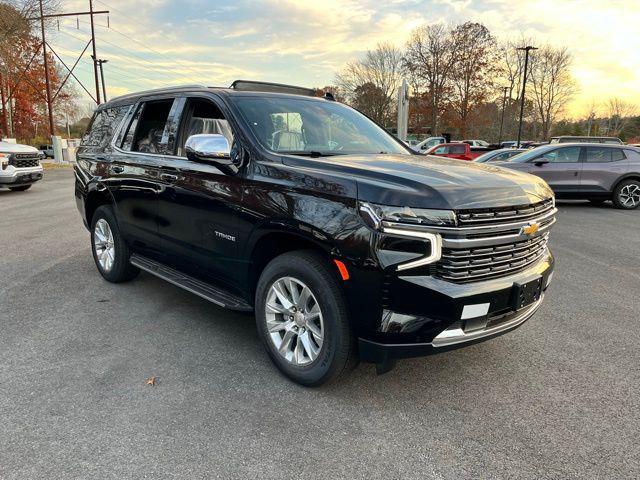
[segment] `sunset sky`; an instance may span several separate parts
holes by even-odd
[[[600,103],[615,96],[640,105],[640,0],[537,0],[364,0],[360,1],[340,0],[295,1],[291,0],[174,1],[164,0],[94,0],[94,8],[110,10],[110,28],[106,28],[106,16],[97,16],[97,55],[109,61],[104,67],[109,97],[130,91],[186,83],[226,86],[233,80],[239,78],[289,83],[307,86],[324,86],[332,83],[336,72],[348,61],[358,57],[381,41],[388,41],[402,48],[412,29],[420,24],[440,21],[460,23],[471,20],[484,23],[499,40],[519,38],[522,34],[559,47],[567,46],[574,56],[573,73],[581,90],[567,111],[570,117],[584,117],[591,102]],[[49,42],[67,63],[72,63],[88,39],[89,25],[85,16],[77,30],[75,17],[61,20],[59,33],[55,25]],[[79,65],[78,75],[92,91],[90,51]],[[64,11],[87,9],[88,1],[61,1]]]

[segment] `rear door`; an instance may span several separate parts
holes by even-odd
[[[109,167],[110,188],[117,205],[119,223],[123,234],[136,250],[154,258],[162,258],[160,240],[158,234],[158,196],[160,168],[165,158],[173,152],[176,134],[170,130],[170,118],[180,106],[180,98],[176,97],[150,99],[140,102],[136,105],[115,149]]]
[[[529,164],[528,172],[536,175],[544,179],[556,193],[575,193],[579,191],[582,171],[581,153],[582,147],[578,146],[567,146],[550,150],[530,160]]]
[[[623,148],[602,145],[604,146],[593,146],[583,147],[585,151],[580,190],[583,193],[587,193],[601,194],[611,192],[613,186],[617,179],[627,172],[628,168],[629,162]]]

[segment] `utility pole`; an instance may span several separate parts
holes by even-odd
[[[51,92],[48,61],[46,40],[45,35],[44,16],[42,0],[39,0],[40,21],[41,25],[41,32],[44,64],[46,88],[46,96],[48,115],[50,136],[55,136],[51,96]]]
[[[500,145],[502,140],[503,130],[505,112],[506,102],[507,92],[509,89],[508,85],[504,87],[502,87],[504,92],[502,105],[502,109],[501,120],[499,136],[498,141],[498,145]]]
[[[43,53],[43,59],[45,74],[47,107],[49,120],[49,128],[51,136],[55,135],[54,128],[52,104],[60,91],[70,76],[74,78],[92,99],[93,98],[91,94],[72,72],[90,44],[92,43],[94,59],[96,54],[95,39],[95,34],[93,20],[93,16],[97,14],[109,14],[108,10],[93,11],[92,0],[90,0],[90,11],[73,12],[44,15],[43,0],[38,0],[40,16],[36,17],[27,18],[28,21],[40,21]],[[46,42],[44,20],[51,18],[69,17],[73,16],[78,17],[82,15],[90,15],[91,19],[91,29],[92,37],[72,68],[69,68],[50,45]],[[51,91],[51,85],[49,71],[49,62],[47,50],[50,50],[67,69],[69,72],[56,93],[52,98]],[[96,88],[96,103],[100,105],[100,97],[96,63],[94,62],[94,69]],[[22,72],[22,76],[24,76],[35,56],[34,55]],[[9,105],[11,105],[12,94],[7,92]],[[21,78],[14,86],[14,91],[21,80]],[[9,121],[11,122],[11,112],[9,109]]]
[[[532,46],[518,47],[517,50],[521,50],[525,51],[525,60],[523,76],[523,82],[521,94],[521,100],[519,122],[517,142],[517,148],[520,148],[523,118],[524,105],[525,99],[525,91],[527,79],[529,52],[532,50],[537,50],[537,48]]]
[[[93,62],[94,68],[94,73],[96,92],[96,102],[99,106],[101,102],[100,97],[100,92],[98,76],[98,70],[95,39],[94,22],[93,0],[89,0],[89,10],[91,31],[92,53]]]
[[[106,86],[104,78],[103,64],[108,62],[108,60],[100,59],[95,60],[95,61],[99,67],[102,86],[103,98],[104,102],[108,101],[107,100],[106,90]]]

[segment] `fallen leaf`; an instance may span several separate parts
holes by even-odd
[[[148,378],[146,382],[147,385],[155,386],[156,384],[156,377],[154,376],[149,378]]]

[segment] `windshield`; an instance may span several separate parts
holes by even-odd
[[[231,99],[239,109],[245,120],[262,145],[271,151],[295,154],[322,155],[391,153],[396,154],[410,154],[408,150],[398,143],[385,131],[359,112],[339,103],[301,98],[287,98],[243,97]]]
[[[547,146],[545,147],[538,147],[519,154],[512,157],[508,160],[509,162],[520,163],[524,163],[529,161],[536,157],[556,148],[556,146],[551,147]]]

